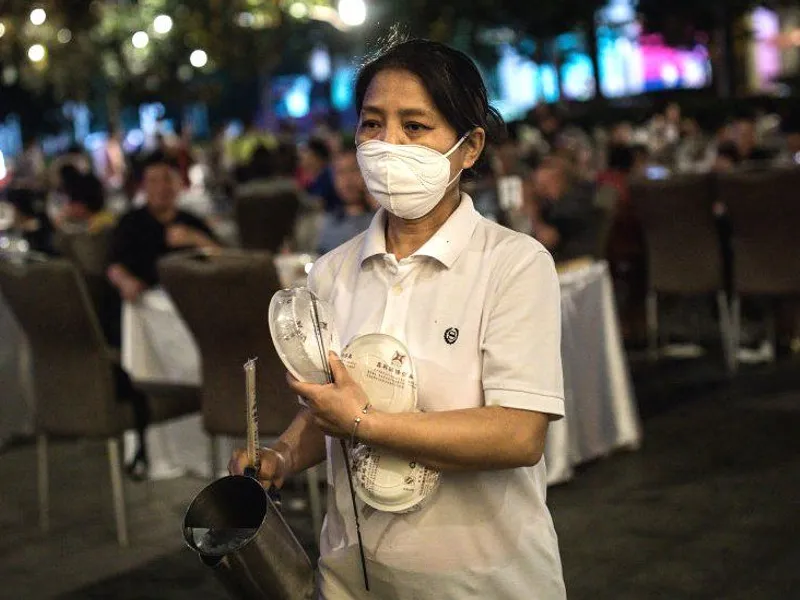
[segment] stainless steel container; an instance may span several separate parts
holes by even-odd
[[[257,480],[248,476],[228,476],[213,482],[199,493],[188,508],[183,525],[184,538],[189,547],[198,553],[203,563],[212,569],[232,597],[238,599],[311,600],[315,593],[315,572],[309,558],[267,492]]]

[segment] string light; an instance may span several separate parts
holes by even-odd
[[[170,32],[173,26],[173,21],[171,17],[164,14],[162,14],[157,16],[154,20],[153,25],[153,29],[157,34],[164,35]]]
[[[31,11],[30,16],[30,21],[33,25],[37,26],[41,25],[46,21],[47,15],[44,9],[40,8],[36,8]]]
[[[135,48],[139,49],[143,49],[148,45],[149,41],[149,37],[146,32],[142,31],[138,31],[132,35],[132,43]]]
[[[340,0],[338,4],[338,13],[343,23],[348,26],[359,26],[365,22],[367,9],[364,0]]]
[[[45,58],[46,54],[46,50],[43,45],[39,44],[34,44],[29,48],[28,52],[28,56],[31,61],[35,63],[41,62]]]
[[[192,52],[189,59],[192,66],[196,68],[201,68],[205,66],[208,62],[208,58],[207,54],[204,50],[198,49]]]
[[[308,8],[305,3],[298,1],[290,5],[288,11],[291,16],[296,19],[302,19],[308,15]]]
[[[70,30],[65,28],[63,28],[58,31],[57,35],[57,39],[60,43],[65,44],[70,42],[72,38],[72,34]]]

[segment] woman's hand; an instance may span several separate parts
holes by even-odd
[[[313,415],[315,424],[325,433],[334,437],[347,438],[351,435],[355,418],[361,415],[364,408],[368,404],[369,400],[362,389],[352,378],[338,356],[331,350],[328,357],[335,383],[322,385],[300,382],[290,374],[286,374],[290,388],[306,400],[308,408]]]
[[[290,460],[286,451],[281,452],[271,448],[263,448],[259,450],[259,459],[260,465],[257,478],[264,488],[268,488],[272,485],[279,489],[283,486],[286,477],[289,473],[290,466],[286,463]],[[228,466],[228,470],[231,475],[243,475],[245,468],[249,466],[246,449],[237,449],[234,452]]]

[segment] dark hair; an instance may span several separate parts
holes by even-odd
[[[325,162],[329,161],[331,157],[331,151],[326,142],[317,138],[311,138],[307,143],[307,147],[309,151]]]
[[[19,213],[27,217],[39,217],[43,215],[45,211],[45,203],[44,199],[40,193],[30,189],[24,188],[12,187],[7,190],[7,201],[14,206]]]
[[[143,174],[149,168],[155,166],[165,166],[171,169],[179,170],[179,165],[176,159],[169,154],[161,150],[156,150],[145,157],[141,163],[141,173]]]
[[[720,144],[717,150],[717,156],[729,159],[733,164],[737,164],[741,161],[741,157],[738,148],[735,143],[731,142],[725,142]]]
[[[59,177],[63,191],[68,194],[77,182],[82,176],[81,172],[72,164],[66,163],[59,168]]]
[[[274,173],[273,153],[263,144],[259,144],[252,153],[248,166],[248,180],[269,179]]]
[[[408,71],[420,79],[438,109],[459,137],[478,127],[484,128],[489,142],[496,142],[504,136],[505,130],[502,117],[489,103],[485,84],[475,63],[464,53],[440,43],[421,39],[390,39],[378,53],[367,60],[362,66],[358,74],[355,87],[355,98],[356,110],[360,114],[368,87],[376,75],[385,70],[395,69]]]
[[[626,173],[630,172],[635,162],[635,156],[633,150],[630,146],[622,144],[614,144],[609,147],[608,156],[608,168]]]
[[[85,206],[89,213],[96,214],[105,208],[105,196],[102,183],[94,174],[79,174],[68,189],[69,201],[78,204]]]
[[[290,177],[294,175],[298,167],[298,162],[297,149],[295,143],[284,142],[280,142],[276,150],[272,152],[272,159],[273,163],[272,170],[273,174],[277,176],[286,176]]]

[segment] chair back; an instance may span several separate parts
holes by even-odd
[[[85,232],[60,235],[57,244],[60,253],[74,262],[81,272],[87,275],[96,276],[104,276],[107,267],[113,229],[109,228],[98,232]]]
[[[21,263],[0,260],[0,286],[2,293],[29,341],[32,357],[37,429],[42,433],[75,436],[106,437],[120,433],[119,409],[116,405],[111,356],[107,348],[84,282],[74,265],[63,259],[35,261],[29,259]]]
[[[201,356],[203,381],[201,395],[205,429],[212,435],[243,435],[246,429],[245,380],[243,366],[248,359],[257,358],[257,385],[260,432],[267,436],[276,436],[283,432],[298,412],[298,401],[286,383],[285,369],[272,344],[268,323],[268,307],[273,294],[281,288],[272,255],[265,252],[241,251],[224,251],[212,255],[197,253],[179,253],[162,259],[159,263],[159,274],[162,284],[172,298],[198,344]]]
[[[596,220],[595,226],[597,231],[596,236],[597,240],[595,254],[595,258],[607,258],[609,238],[616,216],[619,204],[619,192],[615,187],[607,185],[601,185],[595,190],[594,205],[594,209]]]
[[[723,262],[720,238],[712,211],[713,195],[713,177],[709,175],[688,175],[662,180],[642,180],[633,182],[631,186],[631,196],[643,229],[647,252],[649,287],[654,292],[689,295],[709,293],[723,289]]]
[[[727,204],[731,223],[734,264],[734,289],[741,295],[800,295],[800,203],[797,198],[800,191],[800,167],[756,172],[733,173],[719,178],[719,198]]]
[[[250,194],[237,197],[235,204],[235,214],[238,227],[241,246],[246,249],[265,250],[274,253],[278,252],[285,240],[292,236],[300,207],[299,191],[283,187],[277,189],[271,194],[267,188],[259,190],[258,194]]]

